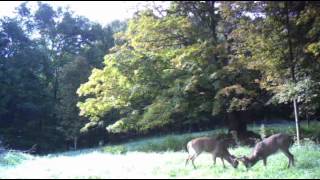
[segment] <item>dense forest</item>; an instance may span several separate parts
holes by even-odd
[[[26,149],[36,144],[38,153],[96,146],[100,144],[157,134],[177,132],[189,132],[212,129],[223,126],[242,135],[247,134],[247,124],[259,120],[268,120],[279,118],[295,121],[315,119],[320,116],[320,3],[315,1],[240,2],[236,1],[180,1],[171,3],[170,8],[155,7],[138,11],[127,21],[115,21],[105,26],[93,22],[65,8],[53,8],[48,4],[39,2],[37,8],[32,10],[26,2],[17,7],[15,17],[1,17],[0,25],[0,141],[11,149]]]

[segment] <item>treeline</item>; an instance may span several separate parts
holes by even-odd
[[[67,9],[59,8],[55,9],[48,4],[39,2],[36,9],[31,9],[29,3],[25,2],[16,8],[15,17],[3,17],[0,21],[0,106],[0,135],[5,144],[11,148],[18,149],[24,149],[37,143],[39,152],[46,152],[61,149],[66,149],[77,144],[77,139],[80,135],[79,129],[87,123],[87,119],[78,116],[79,112],[76,104],[79,99],[76,93],[77,88],[88,79],[91,69],[103,67],[103,58],[114,45],[113,34],[126,28],[126,23],[117,21],[105,26],[92,22],[84,17],[78,16]],[[101,128],[92,134],[85,135],[86,140],[82,144],[87,146],[97,144],[97,136],[104,136],[105,130]]]
[[[62,148],[67,144],[77,147],[78,140],[85,146],[95,145],[109,136],[113,140],[158,133],[193,131],[213,128],[217,125],[225,125],[231,130],[237,131],[240,135],[246,133],[246,124],[257,119],[280,117],[294,120],[294,106],[299,119],[313,119],[319,117],[320,64],[320,3],[311,1],[279,2],[258,2],[182,1],[172,3],[168,9],[157,7],[139,11],[126,23],[116,22],[104,27],[61,8],[55,10],[47,4],[40,3],[36,11],[32,13],[25,3],[18,7],[16,18],[1,18],[0,91],[1,95],[0,106],[1,134],[8,143],[21,147],[30,146],[35,143],[40,144],[43,151]]]

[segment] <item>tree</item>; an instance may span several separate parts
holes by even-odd
[[[216,26],[218,26],[219,16],[200,2],[194,2],[197,8],[193,8],[192,4],[174,4],[166,15],[157,15],[150,9],[139,13],[130,21],[126,32],[117,34],[116,45],[110,55],[106,56],[104,70],[94,70],[88,82],[80,87],[77,93],[81,96],[90,96],[83,102],[78,102],[82,115],[88,117],[93,121],[100,121],[107,112],[114,108],[125,110],[122,118],[115,122],[109,122],[108,131],[113,132],[126,132],[131,131],[148,133],[157,130],[180,130],[186,127],[192,128],[198,124],[214,124],[214,116],[240,111],[247,111],[256,94],[257,86],[253,77],[247,76],[242,80],[229,78],[239,76],[240,72],[233,70],[239,67],[229,62],[225,41],[216,30]],[[241,83],[243,90],[237,99],[226,107],[218,108],[225,103],[220,97],[224,88],[232,87],[240,87],[235,83]],[[196,13],[202,13],[203,18],[197,20]],[[246,128],[236,128],[237,131],[246,131]],[[231,122],[240,121],[233,118]],[[240,127],[240,123],[232,123]],[[234,98],[230,95],[230,102]],[[218,113],[211,112],[218,109]],[[209,3],[211,8],[215,5]],[[247,122],[243,122],[245,127]]]
[[[174,96],[179,87],[173,87],[172,76],[182,75],[188,73],[182,71],[182,68],[180,73],[174,72],[175,66],[181,66],[176,62],[169,63],[173,57],[182,54],[181,49],[191,44],[193,40],[184,36],[193,37],[189,35],[188,28],[192,28],[185,18],[176,19],[169,17],[163,19],[159,19],[148,12],[146,12],[130,22],[126,33],[119,34],[116,41],[121,43],[114,48],[115,53],[107,56],[105,61],[106,67],[102,70],[94,70],[89,82],[79,88],[79,94],[83,96],[92,94],[97,98],[89,98],[83,103],[78,104],[84,114],[88,116],[93,120],[98,120],[107,112],[113,108],[123,108],[128,107],[133,114],[138,114],[129,119],[123,119],[117,122],[116,125],[129,124],[133,124],[132,129],[140,129],[142,131],[158,127],[171,122],[170,114],[172,114],[172,110],[165,108],[162,112],[169,111],[167,116],[157,123],[153,125],[149,114],[157,115],[151,109],[160,105],[163,101],[157,101],[157,96],[172,101],[173,99],[165,96]],[[198,44],[193,47],[189,46],[190,52],[195,51],[200,51]],[[145,118],[140,119],[144,111],[150,108],[143,117]],[[168,107],[172,107],[175,103],[167,103]],[[156,33],[166,31],[168,34],[160,33]],[[135,30],[140,28],[140,33]],[[132,123],[141,120],[140,123]],[[159,88],[163,90],[164,92],[159,91]],[[142,123],[147,120],[149,123]],[[178,24],[182,25],[179,29]],[[98,100],[103,98],[104,101]],[[133,117],[138,119],[132,120]],[[178,50],[173,49],[178,47]],[[102,89],[97,91],[97,88]],[[143,125],[140,128],[139,124]]]
[[[1,50],[0,63],[0,71],[1,87],[0,94],[2,98],[0,102],[0,116],[2,126],[1,127],[4,132],[5,142],[16,147],[30,146],[33,145],[35,139],[40,144],[44,143],[41,139],[42,128],[45,124],[44,120],[48,118],[48,111],[51,104],[47,102],[48,98],[48,92],[46,86],[46,62],[47,60],[45,54],[38,47],[36,43],[31,40],[23,29],[23,23],[16,18],[3,18],[1,21],[1,34],[5,34],[5,39],[11,41]]]
[[[78,95],[77,97],[76,91],[80,84],[86,81],[90,71],[90,67],[87,61],[81,57],[77,57],[74,61],[70,62],[63,67],[62,70],[59,82],[61,82],[60,96],[59,114],[60,118],[59,126],[59,130],[63,133],[67,140],[73,140],[74,144],[74,149],[77,149],[77,144],[80,134],[80,129],[85,125],[85,119],[78,116],[79,112],[78,107],[77,109],[76,104],[79,100]]]
[[[309,78],[314,79],[309,70],[314,69],[315,63],[312,63],[310,55],[304,52],[305,47],[309,45],[307,33],[315,27],[309,26],[310,21],[305,19],[304,12],[310,12],[311,3],[307,2],[256,2],[249,11],[252,14],[257,14],[258,16],[248,18],[242,23],[248,25],[234,30],[234,37],[239,41],[246,45],[237,49],[237,53],[240,61],[244,63],[249,67],[261,71],[262,75],[260,82],[261,87],[274,94],[273,100],[278,100],[277,103],[289,102],[293,102],[294,112],[296,123],[297,137],[299,140],[299,125],[298,118],[299,116],[297,100],[299,97],[298,91],[291,91],[290,87],[296,86],[298,89],[304,79]],[[279,98],[283,92],[297,93],[285,97],[289,97],[285,102],[283,98]],[[243,15],[248,17],[248,13]]]
[[[62,132],[71,132],[73,137],[76,124],[73,120],[79,119],[76,110],[71,111],[72,107],[76,108],[74,93],[82,81],[75,79],[74,83],[67,81],[73,77],[68,77],[73,70],[67,70],[74,68],[71,64],[80,65],[73,60],[82,55],[87,63],[88,67],[82,71],[89,71],[88,69],[101,66],[103,57],[114,44],[113,34],[117,31],[125,27],[126,22],[115,22],[111,25],[104,27],[98,24],[91,22],[82,16],[78,16],[66,9],[60,8],[56,9],[45,3],[38,3],[38,6],[33,12],[26,1],[17,7],[15,17],[11,18],[5,17],[1,19],[0,26],[0,76],[1,88],[0,93],[3,97],[0,101],[0,116],[4,125],[2,127],[6,135],[7,143],[13,146],[24,148],[37,143],[39,152],[43,152],[53,148],[57,149],[61,148],[66,136],[61,135],[57,130],[58,126]],[[66,92],[67,90],[73,88],[73,92]],[[83,75],[78,78],[87,79]],[[21,136],[20,140],[14,139]],[[58,94],[62,92],[64,96]],[[66,122],[69,117],[70,122]],[[70,102],[66,102],[67,98]]]

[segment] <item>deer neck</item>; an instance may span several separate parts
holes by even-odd
[[[256,156],[251,156],[249,157],[248,158],[248,159],[251,165],[251,167],[255,165],[259,160],[260,159]]]

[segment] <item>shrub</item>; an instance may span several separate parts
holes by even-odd
[[[260,128],[260,135],[263,140],[267,135],[266,130],[266,129],[263,123]]]
[[[128,152],[126,151],[128,151],[126,147],[121,145],[116,145],[118,146],[108,146],[103,148],[102,151],[102,152],[106,153],[117,154],[124,154]]]
[[[304,124],[301,127],[301,134],[303,138],[308,138],[318,143],[319,143],[320,139],[320,123],[318,122],[313,122],[308,126]]]
[[[28,158],[26,154],[13,152],[8,152],[6,153],[0,154],[0,165],[9,166],[13,166],[18,164],[25,160],[29,159]]]
[[[179,151],[186,150],[186,146],[187,142],[194,138],[190,136],[186,136],[181,138],[170,136],[168,137],[167,137],[163,140],[156,143],[152,142],[148,143],[142,145],[137,148],[138,151],[147,152],[157,152],[174,151],[174,152]]]

